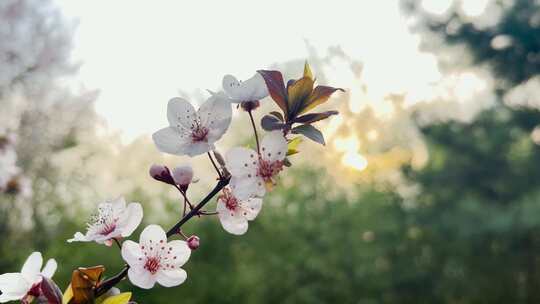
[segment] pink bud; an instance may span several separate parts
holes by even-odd
[[[154,164],[155,165],[152,165],[149,171],[150,176],[155,179],[162,182],[169,184],[174,185],[175,183],[172,176],[171,175],[169,170],[166,166]]]
[[[197,250],[200,244],[200,240],[198,236],[194,235],[191,235],[187,240],[188,247],[192,250]]]
[[[176,167],[172,170],[172,174],[173,178],[176,183],[177,184],[181,186],[185,186],[189,185],[192,181],[193,177],[193,171],[192,167],[188,165],[183,165],[185,166],[180,166]]]

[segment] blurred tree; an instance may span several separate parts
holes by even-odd
[[[412,300],[445,303],[538,303],[540,299],[540,265],[538,257],[540,250],[540,171],[540,149],[535,138],[535,128],[540,122],[540,111],[536,108],[504,103],[508,92],[533,79],[540,73],[540,6],[535,0],[492,1],[487,9],[488,17],[499,16],[486,24],[486,15],[475,19],[465,15],[457,2],[443,15],[434,16],[422,10],[421,1],[404,1],[406,9],[419,20],[416,29],[425,34],[424,47],[438,54],[444,53],[453,48],[452,56],[444,56],[448,62],[463,62],[464,54],[454,50],[467,50],[472,60],[465,63],[472,66],[480,66],[490,70],[496,82],[495,88],[498,100],[495,106],[482,112],[470,123],[453,121],[422,126],[421,130],[428,145],[430,156],[428,164],[422,170],[404,169],[411,182],[420,186],[420,193],[417,198],[417,210],[411,218],[422,232],[422,238],[415,250],[420,256],[424,248],[429,248],[429,259],[424,268],[428,271],[429,281],[419,295],[410,290]],[[423,275],[406,283],[414,284],[422,280]]]
[[[0,193],[0,234],[2,238],[0,245],[0,269],[12,270],[13,261],[23,259],[31,249],[45,249],[49,240],[48,236],[60,217],[63,202],[59,197],[64,189],[61,184],[56,182],[57,166],[50,160],[54,153],[74,145],[78,133],[88,130],[93,130],[95,120],[92,102],[96,95],[95,92],[73,92],[65,83],[64,78],[77,71],[78,67],[70,58],[73,25],[62,17],[51,1],[31,0],[7,0],[0,2],[0,76],[0,137],[13,133],[16,140],[16,154],[17,164],[22,170],[21,174],[32,179],[33,196],[13,196],[11,191],[7,194]],[[30,248],[19,254],[12,254],[12,247]],[[10,189],[17,189],[16,185],[12,184]]]

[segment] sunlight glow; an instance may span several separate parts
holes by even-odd
[[[354,135],[344,138],[339,138],[334,141],[335,150],[339,151],[344,152],[344,154],[341,160],[342,160],[343,165],[361,171],[367,167],[368,163],[367,159],[362,155],[358,151],[360,147],[360,143],[356,136]]]
[[[342,160],[343,164],[344,164],[357,170],[360,171],[364,170],[368,165],[368,162],[365,157],[364,158],[361,154],[354,152],[348,152],[343,156]]]

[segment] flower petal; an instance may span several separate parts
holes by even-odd
[[[162,227],[161,227],[157,225],[148,225],[142,232],[140,236],[140,241],[138,242],[142,245],[153,244],[159,243],[161,241],[166,242],[167,239],[166,234]]]
[[[224,230],[232,234],[237,235],[242,235],[246,233],[248,229],[248,222],[246,218],[242,216],[242,212],[235,212],[227,209],[222,212],[218,212],[218,216]]]
[[[263,202],[261,198],[251,198],[249,199],[240,203],[240,204],[244,210],[244,216],[245,216],[247,220],[254,220],[260,211],[262,207],[262,202]]]
[[[167,116],[170,126],[177,128],[180,130],[191,130],[194,125],[196,125],[197,117],[196,112],[193,106],[186,100],[182,98],[176,97],[169,100],[167,108]]]
[[[170,241],[167,245],[171,248],[170,252],[170,256],[172,257],[171,263],[175,266],[180,267],[186,263],[188,261],[191,254],[191,249],[188,247],[187,242],[180,240],[172,240],[174,241]]]
[[[201,120],[201,125],[209,129],[208,137],[208,141],[212,143],[220,139],[230,126],[232,115],[232,109],[230,101],[223,93],[218,93],[212,95],[206,102],[202,104],[198,111],[198,114]]]
[[[286,156],[287,148],[287,142],[284,136],[283,137],[283,132],[278,130],[279,131],[273,131],[268,133],[263,139],[261,143],[261,152],[262,158],[270,162],[279,161],[283,160]]]
[[[0,299],[0,303],[4,303],[9,301],[13,301],[22,299],[27,293],[30,290],[31,286],[25,279],[21,273],[8,273],[0,275],[0,292],[1,290]]]
[[[122,245],[121,252],[122,257],[126,263],[130,265],[130,267],[142,267],[144,263],[145,259],[144,253],[141,249],[140,245],[130,240],[125,240]]]
[[[259,73],[257,73],[247,80],[243,82],[238,81],[235,76],[229,75],[225,75],[222,82],[223,88],[227,95],[231,98],[233,102],[239,103],[247,101],[257,101],[262,99],[268,96],[268,90],[265,81]]]
[[[231,149],[226,153],[225,158],[226,165],[227,169],[231,174],[233,176],[241,176],[249,174],[255,175],[257,171],[258,156],[256,152],[250,149],[240,147],[236,147]]]
[[[113,211],[115,215],[117,215],[124,211],[126,207],[126,202],[124,198],[125,197],[120,197],[116,199],[110,202],[110,203],[112,206]]]
[[[118,223],[118,227],[121,231],[121,237],[129,237],[133,232],[137,228],[141,222],[143,217],[143,209],[140,203],[130,203],[124,211],[120,216]]]
[[[88,242],[91,240],[89,239],[88,239],[86,235],[85,235],[80,232],[77,232],[73,235],[75,236],[71,239],[68,239],[67,241],[68,243],[77,242]]]
[[[240,200],[245,200],[249,198],[254,196],[261,197],[266,193],[266,189],[264,184],[264,180],[256,176],[249,177],[247,176],[233,176],[230,181],[230,187],[235,197]]]
[[[49,259],[46,264],[42,271],[41,270],[41,275],[50,279],[54,274],[57,269],[57,263],[55,259]]]
[[[29,282],[33,284],[40,281],[40,277],[39,277],[43,261],[42,254],[39,252],[33,252],[27,259],[23,265],[21,272],[22,276]]]
[[[147,272],[144,268],[136,267],[130,267],[128,271],[128,277],[131,283],[134,285],[144,289],[151,289],[155,284],[156,280],[156,276],[152,275],[148,270]]]
[[[187,155],[191,157],[203,154],[215,149],[214,145],[206,142],[193,142],[195,143],[190,143],[187,145],[185,147],[183,154]]]
[[[187,134],[183,133],[176,129],[172,127],[168,127],[159,130],[152,135],[152,138],[156,146],[161,152],[178,155],[183,155],[186,148],[190,142],[190,139]]]
[[[172,287],[177,286],[183,283],[187,278],[187,273],[182,269],[160,269],[156,274],[156,276],[157,282],[161,285],[165,287]]]

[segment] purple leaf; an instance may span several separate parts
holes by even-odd
[[[308,114],[298,117],[294,120],[294,122],[306,124],[310,124],[324,119],[328,118],[329,116],[336,115],[340,112],[336,111],[326,111],[328,112],[316,113],[312,113]]]
[[[46,277],[43,277],[40,286],[42,294],[47,300],[47,303],[52,304],[61,304],[62,302],[62,298],[63,296],[61,291],[54,281]]]
[[[256,72],[258,72],[264,79],[268,89],[269,93],[278,106],[282,109],[284,113],[288,113],[287,99],[287,95],[282,74],[278,71],[268,70],[260,70]]]
[[[265,115],[262,119],[261,121],[261,125],[264,130],[269,131],[277,130],[282,129],[285,125],[277,118],[273,116],[269,115]]]

